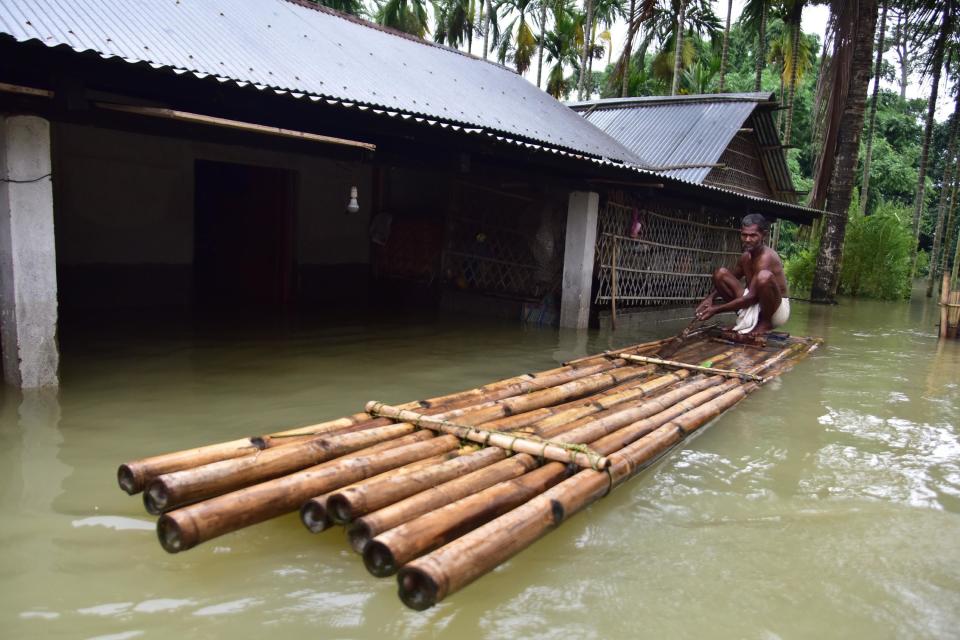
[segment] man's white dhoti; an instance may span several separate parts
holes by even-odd
[[[739,333],[743,334],[748,333],[754,329],[759,319],[760,311],[760,305],[759,302],[737,311],[738,320],[733,329]],[[790,310],[789,298],[783,297],[780,305],[771,318],[771,323],[775,328],[783,325],[789,320]],[[749,290],[748,288],[744,290],[744,295],[748,294]]]

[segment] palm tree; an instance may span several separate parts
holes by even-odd
[[[587,67],[587,61],[589,45],[589,38],[585,37],[582,45],[579,80],[578,85],[578,100],[584,100],[584,89],[586,77],[585,71]],[[593,21],[594,7],[595,0],[584,0],[585,8],[585,32],[589,31],[589,28]]]
[[[598,26],[602,25],[607,28],[611,27],[617,20],[626,16],[626,9],[624,5],[624,0],[594,0],[593,20],[585,32],[589,34],[588,57],[588,62],[586,71],[587,81],[592,88],[592,73],[593,59],[602,56],[602,48],[596,45]],[[592,90],[588,88],[588,95]]]
[[[621,86],[620,97],[627,97],[633,41],[642,25],[651,19],[657,5],[655,0],[640,0],[639,5],[637,0],[631,0],[627,15],[627,31],[625,45],[617,64],[610,77],[611,85],[619,80]],[[649,29],[642,48],[643,55],[652,39],[654,29]]]
[[[876,53],[873,90],[872,91],[870,113],[868,124],[865,154],[863,162],[863,172],[861,181],[860,202],[860,216],[865,215],[869,196],[870,168],[872,157],[873,134],[878,104],[879,83],[882,70],[883,54],[885,50],[885,36],[886,22],[889,0],[882,0],[882,6]]]
[[[547,60],[555,64],[548,70],[546,92],[558,99],[568,96],[573,87],[569,77],[564,77],[564,66],[572,66],[577,73],[580,61],[579,54],[583,39],[583,15],[577,12],[571,11],[568,7],[556,14],[554,28],[543,35],[543,45],[546,52]]]
[[[499,0],[495,6],[502,19],[512,18],[505,28],[495,30],[494,35],[493,46],[497,47],[497,59],[502,64],[506,64],[508,58],[512,58],[517,72],[522,75],[529,68],[537,46],[537,38],[531,28],[531,22],[530,15],[536,7],[536,0]]]
[[[439,43],[445,44],[458,49],[465,41],[468,46],[468,52],[472,47],[472,39],[475,28],[475,13],[474,0],[442,0],[434,3],[436,24],[434,32],[434,40]]]
[[[378,7],[375,17],[378,24],[399,30],[422,38],[429,32],[426,6],[422,0],[387,0]]]
[[[726,66],[729,42],[730,29],[733,0],[728,0],[728,8],[723,39],[719,75],[720,73],[719,84],[719,92],[722,93],[724,91]]]
[[[824,82],[820,84],[815,110],[822,114],[824,134],[814,178],[811,206],[819,209],[825,201],[826,208],[811,294],[813,301],[833,301],[836,294],[849,206],[852,196],[867,90],[871,74],[873,46],[877,15],[877,0],[860,0],[854,3],[843,0],[831,0],[831,28],[833,32],[834,47]]]
[[[784,12],[784,22],[790,35],[789,48],[786,52],[784,70],[784,75],[789,78],[787,82],[788,93],[786,118],[784,127],[783,144],[789,145],[791,137],[796,89],[798,79],[799,65],[803,59],[800,54],[802,34],[801,23],[802,13],[806,0],[783,0]]]
[[[539,24],[540,37],[538,39],[538,52],[537,87],[541,86],[543,62],[544,56],[544,40],[547,33],[547,24],[548,10],[552,13],[556,22],[558,13],[562,12],[571,11],[567,0],[539,0],[540,15]]]
[[[681,71],[681,60],[683,45],[683,31],[685,8],[686,10],[685,0],[680,0],[679,10],[677,16],[677,23],[675,39],[675,52],[673,68],[673,77],[671,87],[671,95],[676,95],[679,85],[679,79]]]
[[[772,0],[747,0],[742,11],[740,21],[745,30],[757,32],[757,48],[755,54],[755,85],[754,90],[758,92],[761,90],[762,71],[766,61],[766,36],[768,15],[771,9]]]
[[[928,105],[924,137],[922,145],[918,175],[918,182],[914,206],[912,228],[915,239],[912,261],[911,276],[915,273],[921,216],[924,209],[926,175],[930,143],[934,122],[934,118],[945,51],[950,38],[954,34],[955,24],[956,0],[947,0],[937,12],[940,16],[940,26],[938,34],[932,48],[928,70],[931,76],[932,87]]]

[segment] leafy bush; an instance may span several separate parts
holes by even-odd
[[[924,278],[929,275],[930,265],[930,254],[922,249],[919,250],[917,255],[915,276],[918,278]]]
[[[911,287],[910,279],[912,235],[907,222],[910,218],[909,210],[905,207],[880,201],[873,215],[865,217],[853,212],[848,224],[844,249],[840,285],[841,291],[849,295],[888,299],[898,299],[909,298]]]
[[[795,253],[785,261],[784,268],[790,288],[791,296],[796,296],[796,292],[809,292],[811,288],[816,265],[817,251],[809,247],[804,247]]]

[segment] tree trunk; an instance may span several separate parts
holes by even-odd
[[[671,91],[671,95],[676,95],[679,87],[679,80],[682,57],[683,35],[683,26],[685,14],[685,0],[680,0],[680,5],[678,14],[676,35],[675,40],[675,51],[673,77]]]
[[[948,146],[941,184],[941,189],[938,207],[937,222],[935,228],[934,241],[931,256],[926,296],[931,298],[936,280],[940,276],[939,263],[939,251],[945,231],[944,225],[947,214],[946,209],[953,180],[953,170],[956,159],[956,145],[958,122],[960,118],[960,93],[958,93],[953,114]],[[950,64],[948,60],[948,69]]]
[[[490,15],[490,4],[491,0],[485,0],[483,4],[485,8],[484,13],[484,29],[483,52],[483,58],[487,60],[489,49],[489,45]]]
[[[951,195],[948,207],[948,218],[944,233],[944,241],[939,270],[942,274],[947,272],[948,266],[948,256],[950,255],[951,243],[955,226],[956,210],[957,193],[960,188],[960,157],[954,165],[954,181],[951,191]]]
[[[645,56],[654,35],[651,30],[645,37],[640,46],[637,53],[639,68],[641,72],[645,69]],[[622,84],[621,97],[628,97],[629,91],[629,75],[625,73]],[[628,64],[627,71],[630,69]]]
[[[758,43],[755,64],[755,85],[754,90],[757,92],[761,91],[762,72],[765,65],[766,46],[766,22],[767,16],[764,8],[761,18],[758,36]]]
[[[725,27],[722,49],[721,61],[720,65],[719,92],[723,93],[725,85],[725,74],[728,54],[730,29],[733,0],[728,0],[728,9]]]
[[[783,75],[782,71],[778,74],[780,79],[779,84],[779,94],[778,101],[781,108],[777,110],[776,123],[777,132],[782,138],[783,128],[783,115],[785,84],[783,80]]]
[[[788,98],[788,106],[784,131],[783,144],[789,146],[791,137],[798,70],[797,68],[799,57],[798,51],[801,34],[801,27],[800,16],[798,16],[797,21],[793,26],[793,32],[791,35],[792,46],[791,51],[791,69]]]
[[[594,57],[594,48],[598,23],[595,17],[590,30],[590,36],[588,62],[587,67],[588,89],[589,91],[587,97],[589,98],[592,94],[593,79],[592,76],[592,68]]]
[[[872,150],[873,134],[878,103],[879,84],[882,67],[882,56],[884,51],[886,18],[889,0],[883,0],[875,62],[874,83],[872,92],[865,153],[863,164],[863,171],[860,198],[860,214],[865,216],[869,194],[870,168],[872,156]]]
[[[898,17],[897,29],[895,39],[898,57],[900,64],[900,76],[899,83],[901,100],[906,100],[906,91],[909,73],[909,66],[906,30],[905,26],[906,20],[902,12]]]
[[[925,183],[930,144],[939,89],[946,40],[950,25],[950,18],[951,14],[948,8],[944,8],[942,26],[933,50],[932,73],[932,87],[929,101],[919,167],[917,190],[915,198],[912,226],[914,241],[912,255],[911,278],[915,275],[919,238],[920,224],[925,202]]]
[[[622,55],[624,62],[622,72],[620,97],[626,97],[629,90],[630,61],[634,36],[640,27],[632,22],[638,18],[635,16],[636,6],[636,0],[630,0],[627,37]]]
[[[876,0],[861,0],[856,18],[856,33],[849,77],[849,89],[840,121],[834,169],[828,189],[824,224],[811,294],[811,300],[825,302],[834,300],[839,282],[839,270],[859,148],[859,139],[863,124],[867,89],[871,75],[871,67],[875,29],[878,10]]]
[[[584,35],[584,41],[581,53],[581,61],[578,86],[578,100],[584,100],[584,91],[586,84],[586,79],[587,61],[589,45],[589,31],[593,18],[594,5],[592,0],[585,0],[586,8],[586,13],[584,27],[583,31]]]
[[[540,38],[538,58],[537,79],[537,87],[541,88],[543,62],[544,48],[544,41],[546,33],[547,4],[544,0],[540,0]]]

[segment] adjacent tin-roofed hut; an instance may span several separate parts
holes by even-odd
[[[787,166],[785,155],[774,124],[773,114],[778,105],[771,93],[726,94],[634,97],[573,103],[569,106],[629,149],[652,171],[696,183],[716,186],[748,195],[790,203],[796,202],[796,195]]]
[[[770,93],[733,94],[635,97],[571,103],[570,107],[632,151],[649,171],[702,185],[715,187],[770,201],[794,204],[797,198],[772,116],[777,104]],[[737,216],[721,207],[690,207],[690,203],[627,189],[607,199],[600,213],[597,248],[598,275],[594,298],[597,304],[613,307],[687,304],[703,298],[711,287],[709,276],[718,265],[733,262],[740,253]],[[756,209],[774,218],[768,207],[760,205]]]

